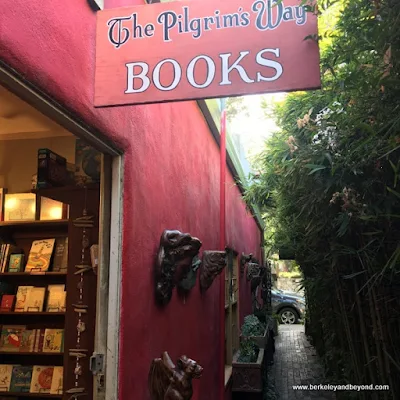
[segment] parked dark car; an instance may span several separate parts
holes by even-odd
[[[305,300],[302,296],[290,293],[288,293],[278,289],[271,289],[271,297],[272,307],[273,313],[280,316],[280,322],[283,324],[293,324],[297,323],[301,318],[302,320],[305,310]]]

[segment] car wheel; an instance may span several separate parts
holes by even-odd
[[[293,309],[289,308],[284,308],[279,312],[280,318],[280,322],[283,324],[296,324],[298,321],[298,316],[296,312]]]

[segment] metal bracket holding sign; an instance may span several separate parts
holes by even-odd
[[[89,6],[95,11],[103,10],[104,8],[104,0],[88,0]]]

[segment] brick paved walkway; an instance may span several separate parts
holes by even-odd
[[[303,325],[279,325],[279,334],[275,339],[275,347],[274,364],[270,370],[269,377],[275,387],[280,400],[296,400],[300,399],[305,400],[335,400],[334,392],[314,391],[294,391],[291,386],[295,385],[324,384],[323,370],[315,351],[306,338]]]

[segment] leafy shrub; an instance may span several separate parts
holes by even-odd
[[[246,339],[241,342],[240,347],[240,353],[238,359],[239,362],[248,363],[253,363],[257,361],[258,353],[259,350],[256,344],[250,339]]]
[[[265,332],[266,326],[254,315],[249,315],[244,318],[244,322],[241,328],[242,334],[242,335],[246,337],[257,336],[263,336]]]

